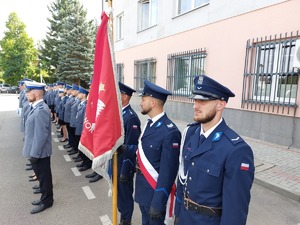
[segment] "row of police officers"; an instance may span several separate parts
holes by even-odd
[[[174,211],[175,217],[174,224],[179,225],[197,224],[202,225],[241,225],[246,223],[250,199],[250,191],[254,177],[254,161],[251,147],[235,132],[227,125],[222,115],[229,98],[236,95],[229,89],[210,77],[205,75],[195,76],[194,83],[194,89],[191,97],[194,101],[193,108],[194,114],[193,118],[194,123],[188,125],[182,134],[174,123],[163,110],[170,92],[148,81],[144,81],[144,88],[141,94],[141,114],[150,116],[143,129],[138,116],[131,107],[129,102],[135,90],[123,83],[119,83],[121,96],[125,135],[124,144],[117,149],[118,155],[118,209],[121,215],[120,225],[126,225],[131,224],[134,201],[138,203],[142,217],[141,225],[161,225],[169,223]],[[71,114],[64,113],[70,120],[64,120],[69,140],[68,144],[78,151],[78,134],[75,127],[75,135],[73,137],[72,108],[76,101],[75,95],[73,100],[65,100],[64,109],[71,109]],[[49,91],[45,99],[53,114],[54,119],[62,120],[61,111],[55,109],[56,105]],[[29,155],[28,158],[39,158],[38,155]],[[46,107],[44,103],[40,110]],[[25,144],[27,138],[25,134]],[[134,183],[134,174],[136,174]]]

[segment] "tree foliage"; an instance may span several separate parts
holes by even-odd
[[[4,32],[4,38],[0,42],[1,49],[0,54],[0,67],[3,72],[3,76],[2,76],[6,83],[12,84],[16,84],[18,80],[22,79],[22,77],[26,77],[33,78],[36,76],[37,58],[37,51],[34,45],[33,39],[29,37],[25,31],[26,25],[18,19],[16,12],[15,14],[14,12],[9,15],[8,20],[6,24],[7,31]]]
[[[49,73],[53,81],[58,80],[65,81],[71,83],[75,83],[83,85],[90,80],[93,72],[93,54],[96,30],[96,24],[91,21],[87,21],[86,16],[87,12],[79,2],[78,0],[57,0],[48,7],[52,17],[47,19],[50,23],[49,30],[46,37],[43,41],[43,45],[39,49],[40,66]]]

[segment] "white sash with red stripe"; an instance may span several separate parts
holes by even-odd
[[[144,153],[141,142],[141,137],[142,137],[145,130],[145,127],[140,137],[138,146],[137,155],[138,164],[142,173],[149,184],[153,189],[154,190],[156,189],[157,181],[159,175],[148,160]],[[167,202],[166,215],[164,223],[168,225],[171,221],[174,211],[176,186],[174,183],[173,185]]]

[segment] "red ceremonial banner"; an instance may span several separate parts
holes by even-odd
[[[79,149],[91,159],[93,160],[92,169],[108,180],[110,180],[107,171],[108,163],[117,147],[123,144],[124,139],[123,123],[121,111],[122,107],[121,104],[119,91],[114,74],[114,67],[108,33],[108,24],[109,18],[103,11],[101,18],[101,24],[97,32],[96,41],[94,63],[94,73],[91,87],[87,102],[85,119],[84,120],[84,126],[79,145]]]

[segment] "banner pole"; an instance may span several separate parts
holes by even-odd
[[[113,180],[112,185],[113,183],[112,200],[112,219],[113,225],[117,225],[117,212],[118,212],[117,208],[117,204],[118,198],[117,200],[118,190],[117,188],[118,184],[118,178],[117,180],[118,172],[118,155],[116,150],[113,155],[113,161],[112,159],[113,165],[113,177],[112,175]],[[112,44],[114,40],[113,35],[113,21],[112,12],[110,15],[110,21],[109,26],[111,26],[111,30]],[[112,0],[107,0],[108,4],[109,5],[107,6],[112,8]]]

